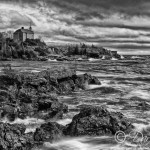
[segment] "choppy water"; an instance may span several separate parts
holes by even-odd
[[[89,73],[93,75],[98,77],[102,84],[100,85],[91,85],[87,86],[85,91],[79,91],[69,95],[64,96],[59,96],[60,100],[68,105],[70,110],[68,114],[66,114],[62,120],[57,120],[58,123],[65,125],[71,122],[73,116],[79,112],[80,108],[83,105],[87,104],[99,106],[102,105],[106,106],[109,110],[114,111],[118,111],[122,112],[125,116],[131,120],[135,126],[135,130],[141,132],[145,130],[147,134],[150,129],[150,60],[144,60],[146,61],[141,60],[129,61],[122,60],[122,61],[115,60],[105,61],[107,60],[99,61],[93,61],[93,59],[88,62],[77,62],[77,65],[65,62],[64,65],[66,65],[77,68],[77,74]],[[120,144],[116,142],[114,136],[111,137],[103,136],[101,137],[85,137],[64,139],[57,141],[53,143],[45,143],[43,147],[34,149],[44,150],[113,150],[138,149],[136,144],[129,141],[125,141],[124,143]],[[50,62],[44,63],[41,66],[46,68],[50,65],[62,65],[62,63],[56,62]],[[140,105],[142,102],[146,102],[147,106]],[[111,87],[111,91],[109,93],[108,91]],[[102,90],[105,88],[107,90]]]

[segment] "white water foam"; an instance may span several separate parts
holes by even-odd
[[[128,148],[125,146],[131,147],[135,147],[137,146],[128,142],[125,142],[125,143],[121,145],[122,144],[117,144],[114,137],[110,137],[102,136],[100,137],[96,137],[98,138],[92,137],[86,137],[76,138],[66,139],[56,142],[52,143],[46,142],[44,143],[43,148],[38,149],[39,150],[71,150],[124,150]],[[101,144],[103,143],[104,140],[105,142],[105,144]],[[88,142],[92,140],[94,142]],[[36,150],[38,150],[37,149],[33,149]]]
[[[86,85],[85,89],[89,90],[90,89],[96,89],[102,86],[100,85],[94,85],[90,84],[92,85]]]
[[[121,55],[121,59],[124,59],[124,56]]]
[[[79,138],[65,139],[63,140],[58,142],[52,143],[52,144],[48,142],[44,143],[44,147],[45,149],[43,150],[48,150],[49,148],[53,148],[57,150],[101,150],[108,149],[114,145],[112,144],[96,144],[92,143],[94,144],[88,142],[89,140],[89,138],[83,137]],[[93,136],[92,140],[96,140],[97,141],[98,139],[98,138],[96,139]],[[103,139],[105,139],[106,138],[106,142],[107,141],[107,137],[103,137],[102,138]],[[100,138],[99,140],[100,140],[102,139]]]
[[[5,117],[2,121],[3,123],[16,124],[22,124],[26,125],[35,124],[41,124],[45,122],[44,120],[35,118],[30,118],[28,117],[25,119],[24,120],[19,118],[15,119],[15,121],[11,122],[6,118]]]
[[[82,142],[78,141],[78,139],[72,139],[68,140],[65,140],[54,143],[52,143],[52,144],[48,142],[44,143],[44,147],[47,148],[54,148],[60,150],[87,150],[89,146],[88,144],[80,143]]]
[[[129,98],[131,97],[135,97],[133,96],[139,97],[143,99],[147,99],[150,100],[150,92],[149,92],[145,90],[135,90],[131,91],[128,95],[125,96]]]
[[[76,59],[80,61],[84,59],[81,58]]]
[[[96,89],[100,87],[109,87],[109,85],[110,81],[108,80],[101,80],[100,83],[101,81],[101,85],[89,84],[91,85],[87,84],[86,85],[85,87],[87,90],[92,89]]]
[[[103,56],[102,59],[103,61],[105,58],[105,56]]]
[[[39,126],[44,123],[45,123],[45,121],[41,119],[34,118],[30,118],[28,117],[25,119],[24,120],[19,118],[15,119],[15,121],[11,122],[5,117],[3,120],[0,121],[4,123],[15,124],[23,124],[27,126],[25,133],[34,132],[38,126]]]
[[[133,127],[134,126],[136,131],[140,132],[144,131],[142,130],[145,129],[149,127],[150,127],[150,124],[147,125],[138,123],[133,123]]]
[[[78,75],[82,75],[86,73],[82,71],[81,71],[76,71],[77,76]]]
[[[37,73],[41,71],[38,70],[31,70],[32,73]]]
[[[64,119],[58,120],[56,122],[60,124],[65,126],[66,125],[70,123],[71,123],[72,119],[68,118]]]
[[[136,56],[132,56],[131,59],[138,59],[142,57]]]
[[[99,61],[100,59],[89,58],[88,60],[91,62],[95,61]]]
[[[48,59],[49,62],[57,62],[57,60],[55,59]]]
[[[119,60],[113,57],[112,58],[111,60]]]

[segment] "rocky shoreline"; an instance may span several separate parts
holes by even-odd
[[[83,136],[87,135],[91,136],[106,135],[106,134],[113,135],[120,130],[126,132],[130,131],[133,127],[131,123],[120,113],[109,112],[108,110],[102,107],[84,106],[80,111],[80,113],[74,116],[71,123],[64,126],[57,123],[49,121],[49,119],[61,119],[64,114],[68,112],[68,106],[60,101],[57,97],[57,95],[65,94],[80,90],[84,90],[87,85],[91,84],[100,85],[100,81],[95,77],[88,74],[80,75],[76,75],[75,71],[68,68],[62,67],[53,67],[37,73],[25,72],[20,72],[16,70],[10,69],[4,70],[0,77],[0,113],[1,117],[0,130],[0,149],[5,150],[29,150],[38,145],[44,144],[42,142],[48,141],[52,142],[62,137],[75,136]],[[28,117],[32,117],[45,120],[45,123],[38,127],[35,132],[26,133],[26,125],[4,123],[3,121],[6,117],[12,123],[16,118],[24,119]]]
[[[0,52],[0,60],[2,61],[6,61],[19,59],[33,61],[48,61],[50,58],[50,60],[65,61],[72,61],[77,60],[81,61],[83,58],[83,61],[90,59],[90,58],[103,59],[109,60],[114,59],[121,59],[121,56],[116,52],[118,51],[112,51],[102,47],[97,47],[93,45],[88,45],[84,44],[84,43],[79,45],[61,46],[49,46],[44,42],[43,42],[39,39],[27,39],[23,42],[16,42],[12,39],[6,38],[5,40],[5,44],[1,44],[0,42],[0,48],[2,49]],[[6,46],[1,46],[4,45]]]

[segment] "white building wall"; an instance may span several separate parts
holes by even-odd
[[[27,38],[30,39],[34,39],[34,34],[27,34]]]

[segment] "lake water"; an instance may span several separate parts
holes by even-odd
[[[24,61],[11,62],[13,67],[23,71],[28,70],[35,72],[42,70],[51,66],[55,66],[64,65],[77,69],[77,74],[89,73],[95,76],[97,76],[101,83],[101,85],[90,85],[86,87],[86,90],[82,90],[73,93],[69,95],[60,95],[59,97],[60,101],[64,102],[69,106],[69,110],[68,114],[65,114],[63,120],[57,120],[58,123],[65,125],[71,122],[72,119],[75,114],[79,113],[80,107],[86,104],[91,105],[99,106],[104,105],[109,111],[117,111],[122,113],[132,122],[135,127],[135,130],[139,132],[146,131],[146,136],[150,135],[149,133],[150,129],[150,66],[150,60],[145,60],[108,60],[110,61],[104,60],[100,61],[94,60],[87,62],[52,62],[30,62]],[[129,139],[120,144],[116,142],[114,136],[101,136],[99,137],[85,137],[60,139],[60,140],[53,143],[46,142],[42,147],[35,149],[40,150],[114,150],[137,149],[147,149],[143,144],[141,148],[137,143],[132,143]],[[34,121],[35,126],[44,122],[45,121],[39,120],[41,121]],[[27,122],[33,121],[35,119],[28,118]]]

